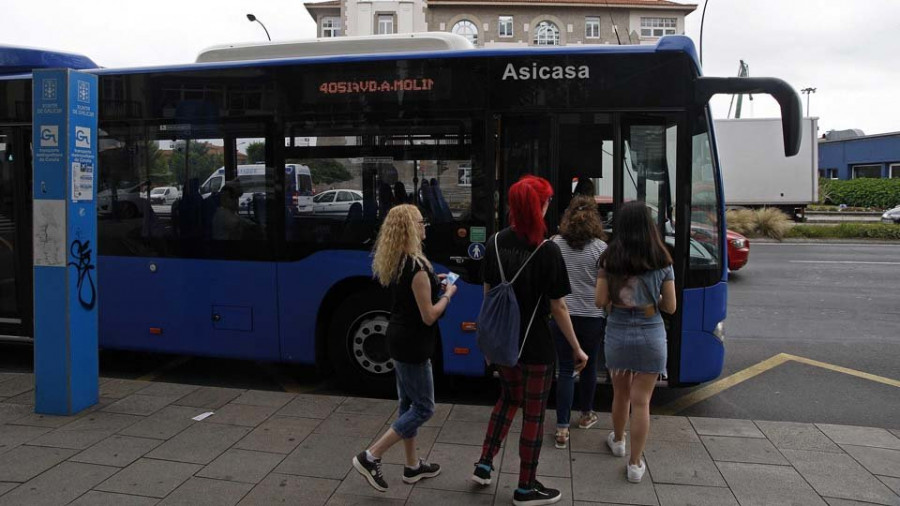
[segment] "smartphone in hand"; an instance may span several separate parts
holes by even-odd
[[[453,272],[448,272],[445,279],[444,278],[443,282],[445,286],[449,286],[455,284],[455,283],[459,277],[459,275]]]

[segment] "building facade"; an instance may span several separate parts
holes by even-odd
[[[478,47],[590,44],[652,44],[665,35],[684,34],[684,17],[696,9],[697,5],[676,3],[665,0],[426,0],[381,1],[361,0],[332,0],[324,2],[303,4],[316,22],[318,37],[437,31],[451,32],[465,37]]]
[[[900,132],[863,136],[831,136],[840,138],[834,139],[829,139],[829,134],[819,141],[819,176],[827,178],[844,180],[862,178],[900,178]]]

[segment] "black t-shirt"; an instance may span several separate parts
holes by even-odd
[[[550,307],[549,300],[563,298],[571,292],[566,266],[559,248],[555,243],[549,241],[544,244],[527,265],[513,285],[520,311],[520,346],[532,315],[539,300],[539,305],[519,361],[526,364],[551,364],[555,362],[556,354],[549,326]],[[515,274],[535,248],[519,238],[511,228],[506,228],[497,233],[501,259],[507,282],[511,281]],[[482,268],[483,280],[492,287],[497,286],[501,281],[495,249],[495,240],[493,236],[487,241]]]
[[[432,357],[439,332],[437,323],[429,326],[423,322],[412,287],[413,278],[420,271],[424,270],[428,275],[431,287],[431,295],[432,303],[436,302],[439,296],[438,278],[424,266],[417,265],[413,260],[408,258],[405,262],[399,279],[390,286],[392,294],[392,305],[391,316],[386,333],[388,352],[391,358],[400,362],[413,363],[421,363]]]

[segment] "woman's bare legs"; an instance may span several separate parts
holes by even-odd
[[[631,421],[631,451],[630,464],[640,466],[641,456],[648,438],[650,421],[649,404],[659,374],[634,373],[630,388],[630,403],[632,412]]]
[[[402,438],[393,428],[389,428],[368,450],[376,459],[380,459],[385,452],[398,442],[402,440]],[[415,450],[415,446],[413,442],[413,453]]]
[[[406,467],[413,467],[417,466],[418,462],[416,447],[416,437],[405,439],[403,441],[405,453],[406,463]]]
[[[615,441],[624,441],[625,435],[625,429],[629,416],[629,409],[631,394],[631,390],[633,373],[630,371],[610,371],[613,383],[614,395],[612,406],[612,418],[615,436]]]

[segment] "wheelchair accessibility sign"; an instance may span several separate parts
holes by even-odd
[[[477,260],[481,260],[483,257],[485,252],[485,248],[484,244],[480,243],[471,243],[468,248],[468,255],[470,259]]]

